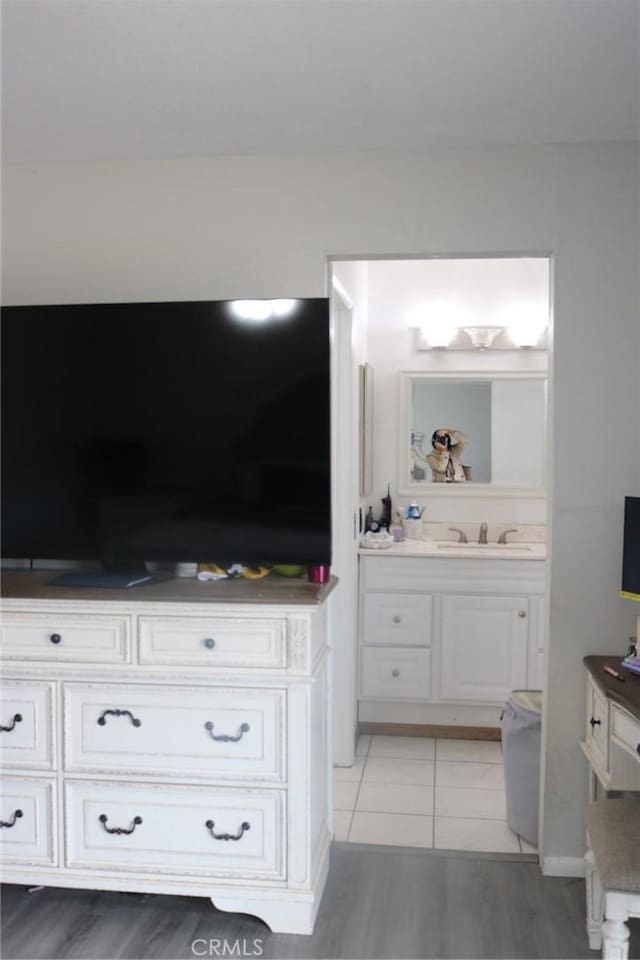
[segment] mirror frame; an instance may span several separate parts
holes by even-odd
[[[549,382],[547,370],[515,371],[493,370],[473,370],[437,372],[418,370],[404,370],[399,372],[399,420],[400,426],[397,465],[398,474],[397,481],[399,496],[415,498],[426,495],[430,496],[495,497],[505,497],[529,499],[540,499],[546,497],[546,487],[491,483],[478,483],[444,484],[429,482],[416,482],[411,480],[411,448],[406,446],[406,439],[411,434],[411,414],[412,386],[415,381],[446,382],[461,380],[478,381],[521,380]],[[548,401],[545,393],[544,426],[545,437],[548,441]],[[548,451],[543,473],[547,477]]]

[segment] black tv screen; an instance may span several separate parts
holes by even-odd
[[[2,453],[3,475],[2,549],[3,557],[111,561],[212,561],[330,563],[330,356],[328,300],[319,298],[282,301],[177,302],[5,307],[2,311]]]
[[[622,585],[621,592],[626,598],[640,601],[640,497],[626,497],[624,509],[624,529],[623,552]]]

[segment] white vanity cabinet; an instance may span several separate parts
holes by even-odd
[[[456,701],[503,702],[513,689],[525,687],[527,681],[528,601],[526,597],[463,595],[444,595],[442,600],[441,657],[441,695],[443,699]]]
[[[258,915],[277,932],[311,934],[328,870],[330,837],[329,668],[324,599],[333,587],[286,581],[214,584],[180,580],[131,590],[70,590],[46,585],[52,574],[15,573],[4,576],[1,746],[0,851],[5,882],[210,897],[216,908]]]
[[[359,718],[363,721],[483,725],[496,725],[505,700],[514,688],[541,688],[543,662],[545,561],[483,557],[391,556],[361,554],[360,559],[360,667]]]

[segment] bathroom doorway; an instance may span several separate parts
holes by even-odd
[[[357,396],[359,367],[367,363],[373,379],[372,494],[359,498],[358,443],[353,445],[353,479],[349,492],[360,537],[370,508],[379,523],[383,498],[390,494],[393,521],[404,521],[404,540],[390,547],[358,548],[357,635],[348,639],[357,664],[357,735],[352,762],[336,749],[334,795],[336,840],[519,855],[536,855],[535,837],[520,837],[508,828],[500,724],[501,709],[512,688],[543,689],[547,624],[547,510],[548,390],[551,302],[550,258],[538,255],[464,256],[411,258],[341,258],[329,262],[330,287],[344,291],[351,306],[351,388]],[[470,426],[471,475],[460,485],[433,484],[428,465],[432,427],[464,427],[464,395],[473,384],[486,406]],[[407,510],[414,501],[422,512],[418,545],[407,538]],[[418,426],[417,385],[426,386],[431,419]],[[452,423],[439,423],[445,414],[434,410],[439,397],[453,411],[448,395],[457,402]],[[422,452],[424,472],[413,471]],[[349,746],[354,731],[346,729],[343,739]]]

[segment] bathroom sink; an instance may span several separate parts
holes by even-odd
[[[515,544],[509,543],[505,544],[491,543],[486,544],[470,543],[446,542],[440,542],[436,544],[438,550],[445,551],[453,550],[466,553],[489,553],[494,551],[507,552],[532,552],[531,546],[524,544]]]

